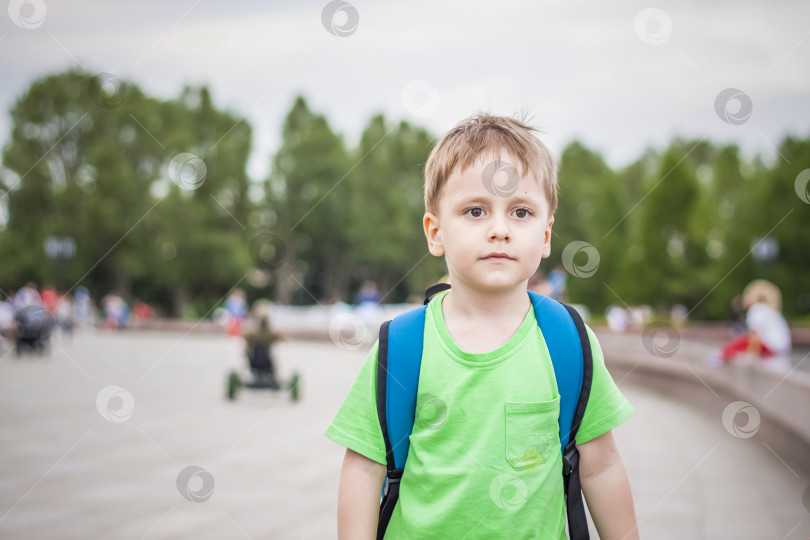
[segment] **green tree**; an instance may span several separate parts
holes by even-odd
[[[700,258],[693,238],[689,233],[690,216],[695,209],[699,194],[699,187],[693,162],[687,159],[689,145],[676,141],[661,155],[656,173],[646,179],[646,191],[643,197],[635,203],[631,212],[635,214],[630,226],[638,249],[621,266],[621,293],[626,302],[633,304],[646,303],[665,307],[677,303],[690,304],[691,299],[697,300],[698,292],[693,290],[692,283],[694,268]]]
[[[347,288],[348,274],[348,242],[346,233],[350,217],[347,211],[347,185],[345,181],[349,168],[349,161],[342,138],[332,131],[325,117],[311,111],[303,97],[298,96],[286,117],[282,132],[282,144],[274,158],[271,176],[268,182],[269,206],[274,214],[275,224],[272,232],[283,243],[285,254],[273,266],[275,297],[282,302],[308,303],[321,298],[340,299]]]
[[[795,317],[810,314],[810,278],[806,269],[810,260],[807,253],[807,232],[810,228],[810,206],[807,202],[807,186],[798,181],[800,193],[797,193],[797,179],[810,161],[810,140],[787,136],[779,146],[778,157],[774,165],[755,176],[754,185],[751,190],[752,194],[742,209],[743,219],[750,224],[749,243],[767,235],[778,241],[778,257],[771,263],[750,263],[749,269],[753,272],[745,278],[761,277],[772,280],[782,289],[784,309],[786,316]]]
[[[180,99],[162,102],[144,95],[136,85],[107,74],[96,75],[74,70],[35,80],[11,110],[13,128],[10,141],[3,152],[2,194],[6,200],[8,220],[0,234],[0,254],[7,263],[0,270],[0,286],[11,289],[30,279],[55,281],[64,290],[83,282],[98,297],[113,289],[126,296],[153,301],[180,314],[190,295],[202,295],[202,299],[216,299],[242,276],[249,265],[243,221],[248,212],[245,165],[250,146],[250,127],[232,116],[214,109],[207,89],[186,89]],[[74,237],[77,251],[70,263],[56,273],[41,247],[48,236]],[[197,163],[200,173],[191,187],[181,180],[184,168],[171,168],[178,163]],[[183,153],[196,155],[200,160],[176,159]]]
[[[562,266],[568,271],[567,282],[568,294],[571,301],[586,304],[595,310],[602,310],[611,303],[620,301],[611,290],[627,240],[629,224],[625,219],[628,207],[627,190],[620,177],[605,163],[601,156],[586,147],[577,140],[565,147],[561,157],[559,172],[558,208],[553,229],[552,256],[543,264],[546,275],[554,266]],[[567,261],[563,257],[566,247],[577,241],[586,242],[594,247],[600,259],[594,273],[578,271],[594,257],[592,250],[582,250]]]
[[[153,191],[158,192],[159,200],[144,222],[152,232],[145,250],[149,255],[149,276],[139,284],[141,289],[155,286],[170,293],[172,311],[177,315],[183,314],[195,298],[199,307],[196,311],[208,311],[223,294],[233,287],[241,285],[246,274],[253,265],[248,252],[249,235],[248,220],[251,208],[248,196],[249,182],[245,171],[251,145],[251,130],[249,125],[231,114],[217,110],[206,87],[194,88],[186,87],[178,99],[161,103],[153,116],[138,119],[155,137],[154,144],[160,147],[163,159]]]
[[[144,232],[130,229],[150,207],[148,170],[159,160],[158,154],[140,147],[129,117],[136,109],[155,106],[136,86],[119,82],[118,93],[103,90],[98,77],[76,70],[36,80],[11,110],[12,126],[11,140],[3,152],[4,176],[3,191],[7,199],[8,217],[1,246],[9,265],[4,265],[0,279],[7,287],[30,279],[55,281],[60,287],[70,287],[88,271],[95,272],[91,281],[101,286],[127,288],[133,276],[145,273],[145,264],[130,252]],[[48,236],[76,238],[76,255],[59,276],[54,273],[41,247]]]
[[[424,166],[433,140],[424,129],[415,127],[404,121],[390,126],[382,115],[376,115],[370,121],[363,133],[354,156],[357,167],[349,178],[349,221],[350,256],[352,267],[352,293],[356,292],[364,279],[376,281],[385,302],[405,301],[411,293],[419,294],[444,273],[442,260],[429,255],[421,224],[424,208],[422,184]]]
[[[711,177],[701,184],[700,200],[690,222],[692,236],[697,239],[703,250],[704,265],[694,268],[694,285],[705,291],[692,308],[696,317],[725,318],[728,314],[732,298],[741,292],[744,285],[740,278],[746,273],[740,267],[741,259],[748,249],[748,243],[740,223],[740,202],[748,188],[748,179],[744,177],[738,147],[726,146],[718,149],[711,165]]]

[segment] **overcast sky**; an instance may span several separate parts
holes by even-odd
[[[649,3],[632,1],[536,2],[530,0],[369,2],[285,1],[280,2],[195,0],[119,2],[107,0],[10,0],[7,14],[0,13],[0,108],[0,143],[5,144],[11,127],[7,112],[35,78],[78,65],[92,72],[109,72],[134,82],[159,98],[176,97],[185,84],[209,84],[216,105],[246,118],[254,128],[254,146],[248,169],[252,179],[263,179],[279,142],[282,122],[297,93],[303,93],[313,109],[326,115],[333,127],[353,145],[372,114],[383,112],[391,119],[407,118],[439,134],[478,110],[509,115],[525,110],[546,133],[545,140],[557,155],[575,137],[602,153],[613,167],[627,164],[648,146],[661,147],[675,135],[738,143],[749,156],[758,153],[770,160],[778,159],[776,147],[787,133],[810,137],[810,1],[680,1]]]

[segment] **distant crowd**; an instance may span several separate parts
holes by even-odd
[[[120,295],[113,293],[108,294],[102,298],[97,306],[86,287],[80,286],[71,291],[61,292],[51,285],[46,285],[39,289],[35,282],[28,282],[15,293],[0,295],[0,337],[10,339],[15,335],[19,321],[19,314],[25,311],[29,312],[36,311],[52,319],[55,327],[68,334],[72,333],[75,327],[97,327],[111,329],[123,329],[133,322],[153,317],[154,309],[143,302],[137,302],[132,309]]]

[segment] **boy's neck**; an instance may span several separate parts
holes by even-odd
[[[472,289],[461,283],[454,283],[451,290],[444,300],[445,312],[452,316],[467,319],[507,320],[514,318],[518,318],[522,321],[529,309],[530,305],[526,282],[505,291],[484,291]]]

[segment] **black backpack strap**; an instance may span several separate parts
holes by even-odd
[[[389,470],[387,474],[384,496],[381,502],[377,531],[377,540],[383,540],[388,525],[399,497],[399,492],[400,482],[404,469],[397,469],[395,470]]]
[[[388,341],[390,321],[385,321],[380,328],[379,335],[376,394],[377,411],[381,426],[386,452],[387,474],[383,497],[381,503],[377,531],[377,539],[382,540],[391,517],[395,505],[398,499],[399,489],[399,483],[403,470],[397,470],[389,434],[386,410],[387,392]],[[393,482],[392,477],[397,477]]]
[[[429,287],[425,292],[424,305],[427,305],[433,296],[442,291],[450,289],[451,285],[448,283],[440,282]]]
[[[388,420],[386,412],[387,392],[388,353],[389,329],[391,321],[384,321],[380,328],[379,337],[377,368],[376,397],[377,411],[385,446],[387,467],[389,471],[396,469],[392,447],[389,435],[388,424]]]
[[[579,474],[579,453],[576,447],[576,436],[586,409],[592,384],[593,372],[593,360],[589,337],[583,321],[579,314],[571,306],[565,305],[573,320],[580,338],[583,361],[583,381],[572,424],[569,441],[564,450],[563,463],[564,484],[570,540],[584,540],[589,538],[589,533]]]

